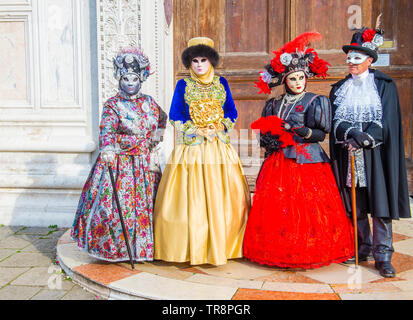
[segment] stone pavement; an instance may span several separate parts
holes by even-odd
[[[317,269],[306,270],[302,269],[285,269],[260,265],[243,259],[230,260],[226,265],[216,267],[208,265],[192,266],[185,263],[170,263],[159,261],[140,263],[136,264],[133,271],[128,263],[108,263],[97,260],[80,251],[71,239],[69,230],[60,238],[57,247],[57,258],[61,266],[73,279],[77,283],[104,299],[136,299],[235,300],[280,300],[284,299],[317,300],[413,300],[413,218],[393,222],[395,252],[392,261],[397,273],[397,278],[383,278],[374,267],[374,262],[363,262],[357,271],[351,266],[343,264],[333,264]]]
[[[396,269],[397,277],[392,279],[382,278],[374,267],[374,262],[362,262],[358,272],[351,265],[335,264],[317,269],[306,270],[300,269],[286,269],[264,266],[241,259],[230,260],[227,265],[216,267],[208,265],[193,266],[183,263],[169,263],[158,261],[147,263],[135,263],[135,271],[126,263],[109,263],[96,260],[79,250],[69,236],[71,230],[54,226],[47,228],[9,227],[0,225],[0,300],[83,300],[106,299],[131,299],[244,300],[280,300],[284,299],[317,300],[413,300],[413,218],[393,222],[395,251],[392,262]]]
[[[16,227],[0,226],[0,300],[90,300],[99,299],[96,295],[87,291],[80,286],[76,284],[62,272],[61,268],[55,263],[56,247],[58,240],[67,229],[60,229],[55,226],[51,226],[48,228]]]

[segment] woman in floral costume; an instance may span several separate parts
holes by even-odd
[[[199,37],[191,39],[182,55],[183,64],[190,70],[191,76],[177,82],[169,115],[171,122],[178,134],[178,140],[163,174],[155,204],[154,219],[155,259],[177,262],[188,262],[192,264],[206,264],[221,265],[226,263],[228,259],[242,257],[242,243],[250,201],[249,190],[238,155],[231,145],[229,139],[229,133],[233,128],[238,115],[226,78],[214,76],[214,68],[218,64],[219,56],[215,50],[213,41],[209,38]]]
[[[120,261],[129,261],[127,248],[121,225],[108,170],[108,164],[112,166],[125,225],[130,243],[133,261],[153,261],[153,237],[152,218],[154,198],[161,173],[156,171],[154,163],[151,163],[151,154],[159,142],[166,125],[167,116],[151,96],[145,95],[140,92],[142,82],[146,80],[150,73],[150,66],[148,58],[140,51],[135,48],[131,47],[122,50],[114,60],[115,77],[119,82],[119,91],[115,96],[108,99],[104,106],[100,126],[99,148],[100,153],[83,188],[75,217],[71,234],[73,240],[77,241],[78,247],[92,256],[103,260],[115,262]]]

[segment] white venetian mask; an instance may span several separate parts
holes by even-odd
[[[347,64],[353,63],[351,64],[357,65],[362,63],[367,60],[368,57],[369,59],[369,56],[359,52],[349,52],[347,55]]]

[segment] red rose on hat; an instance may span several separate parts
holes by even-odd
[[[276,55],[271,61],[271,66],[274,71],[278,73],[283,73],[285,70],[286,69],[284,65],[281,63],[280,58],[281,53],[279,52],[274,51],[275,56]]]
[[[368,29],[364,31],[362,36],[365,43],[366,42],[371,42],[373,39],[376,33],[376,31],[372,29]]]

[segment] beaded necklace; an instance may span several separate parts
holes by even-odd
[[[303,92],[297,95],[289,95],[287,92],[284,96],[282,100],[281,105],[279,109],[278,114],[277,116],[282,119],[287,119],[294,108],[297,102],[298,102],[303,98],[306,93],[304,90]],[[292,104],[293,104],[288,113],[286,117],[284,117],[285,113],[287,110],[287,108],[284,112],[282,116],[281,115],[284,105],[287,106],[291,105]]]

